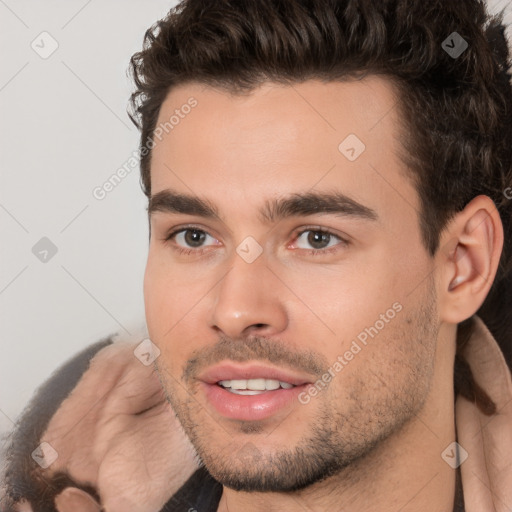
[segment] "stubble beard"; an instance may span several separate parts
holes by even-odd
[[[434,370],[434,360],[438,329],[435,320],[435,296],[432,286],[429,295],[417,311],[389,333],[379,332],[381,347],[399,347],[396,365],[384,372],[378,366],[362,365],[364,375],[356,376],[352,382],[350,393],[350,408],[343,407],[329,387],[316,401],[317,412],[309,425],[305,425],[303,437],[294,445],[268,452],[263,446],[258,447],[257,436],[266,430],[263,422],[238,422],[237,439],[241,433],[245,440],[237,444],[227,432],[232,423],[225,430],[209,416],[192,396],[183,392],[183,388],[172,379],[165,379],[164,372],[159,369],[159,374],[168,399],[199,457],[211,475],[223,485],[238,491],[253,492],[290,492],[306,488],[342,472],[346,474],[350,467],[359,464],[391,436],[398,433],[421,412],[431,387]],[[293,411],[280,426],[272,428],[272,435],[277,434],[286,440],[286,424],[293,421]],[[343,387],[343,376],[337,376],[331,384]],[[390,380],[382,386],[383,377]],[[397,381],[397,370],[402,374]]]

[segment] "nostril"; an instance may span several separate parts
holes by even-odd
[[[264,331],[265,331],[270,328],[269,324],[265,323],[256,323],[250,325],[245,329],[244,330],[244,334],[247,335],[263,335]]]

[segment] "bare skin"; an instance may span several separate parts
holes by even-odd
[[[504,238],[498,214],[490,198],[479,196],[452,220],[441,236],[440,249],[432,259],[422,244],[419,223],[420,200],[399,155],[400,119],[392,86],[383,78],[369,77],[363,81],[324,84],[313,80],[291,87],[268,83],[247,96],[238,97],[197,84],[185,84],[172,90],[161,108],[159,122],[163,122],[193,95],[198,106],[158,141],[152,155],[152,195],[167,190],[205,200],[217,210],[216,217],[154,210],[151,216],[151,236],[144,288],[149,337],[162,351],[157,363],[164,389],[183,426],[212,475],[225,485],[218,511],[296,511],[301,506],[306,510],[441,512],[453,509],[456,475],[440,455],[455,438],[453,402],[453,370],[456,324],[478,311],[493,282]],[[220,414],[207,399],[191,361],[196,357],[200,369],[220,360],[222,340],[238,350],[245,361],[260,362],[300,374],[305,380],[315,382],[306,354],[331,366],[361,332],[373,325],[397,302],[402,308],[332,380],[329,386],[306,404],[295,402],[262,421],[235,421]],[[327,212],[264,219],[260,212],[266,202],[312,192],[325,194],[342,193],[376,212],[376,220]],[[366,150],[352,162],[337,147],[351,133],[365,143]],[[249,264],[235,250],[250,235],[262,248],[262,254]],[[194,247],[182,234],[165,241],[170,232],[187,229],[202,233],[203,243]],[[310,234],[328,230],[325,247],[312,246]],[[278,364],[278,353],[298,365]],[[260,350],[253,341],[264,340]]]

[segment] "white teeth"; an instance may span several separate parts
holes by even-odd
[[[231,389],[244,390],[248,388],[248,381],[246,380],[231,380],[231,384],[229,387],[233,388]],[[251,388],[249,389],[253,389],[255,388]]]
[[[262,391],[266,389],[266,380],[262,378],[257,378],[259,379],[248,379],[247,382],[247,389],[256,390],[262,390]]]
[[[268,390],[272,390],[279,389],[280,385],[279,381],[270,379],[265,379],[265,388]]]
[[[294,387],[292,384],[285,382],[272,379],[256,378],[258,379],[239,379],[218,381],[220,385],[225,388],[229,388],[229,390],[234,392],[241,391],[246,391],[243,393],[236,393],[239,394],[258,394],[258,392],[269,390],[276,390],[280,388],[287,389]]]

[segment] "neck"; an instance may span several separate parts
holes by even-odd
[[[436,359],[436,369],[430,393],[421,411],[399,430],[383,441],[371,452],[334,476],[295,493],[254,493],[240,492],[224,487],[218,512],[248,512],[265,511],[294,512],[302,508],[316,512],[339,510],[341,505],[344,512],[365,512],[369,510],[378,510],[383,512],[444,512],[453,510],[456,486],[456,471],[442,457],[442,453],[455,439],[453,380],[453,362],[455,354],[455,329],[445,326],[441,329]]]

